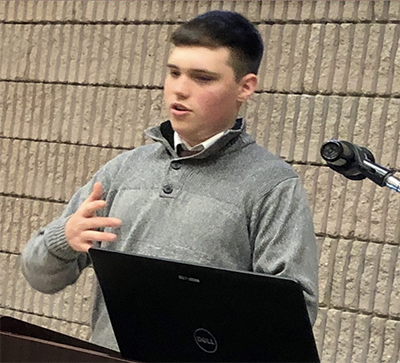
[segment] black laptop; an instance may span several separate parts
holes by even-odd
[[[129,359],[145,362],[319,362],[316,346],[301,287],[294,280],[247,272],[229,270],[95,248],[91,248],[89,252],[103,293],[114,331],[122,356]]]

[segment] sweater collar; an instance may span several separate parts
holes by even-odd
[[[217,152],[222,153],[232,145],[240,138],[246,144],[254,142],[251,136],[246,133],[246,123],[244,119],[238,118],[233,128],[227,130],[225,134],[209,147],[194,156],[190,156],[190,158],[201,159],[208,157],[208,156]],[[169,120],[167,120],[160,125],[146,130],[145,134],[152,139],[164,145],[170,154],[177,158],[177,156],[174,146],[174,131]],[[243,147],[243,144],[238,147]]]

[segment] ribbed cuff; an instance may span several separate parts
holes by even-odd
[[[45,242],[48,249],[50,253],[59,258],[63,260],[70,261],[75,260],[81,253],[72,249],[68,243],[66,238],[65,231],[65,226],[69,218],[60,218],[54,222],[46,228],[45,233]]]

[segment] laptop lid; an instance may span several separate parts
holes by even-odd
[[[301,287],[294,280],[247,272],[235,271],[107,250],[98,248],[91,248],[89,252],[102,290],[113,328],[121,353],[126,358],[146,362],[319,362],[318,354]]]

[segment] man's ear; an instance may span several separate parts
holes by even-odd
[[[250,97],[255,91],[257,87],[258,81],[258,79],[256,75],[252,73],[250,73],[242,77],[239,83],[239,92],[237,100],[242,103],[243,102],[247,101]]]

